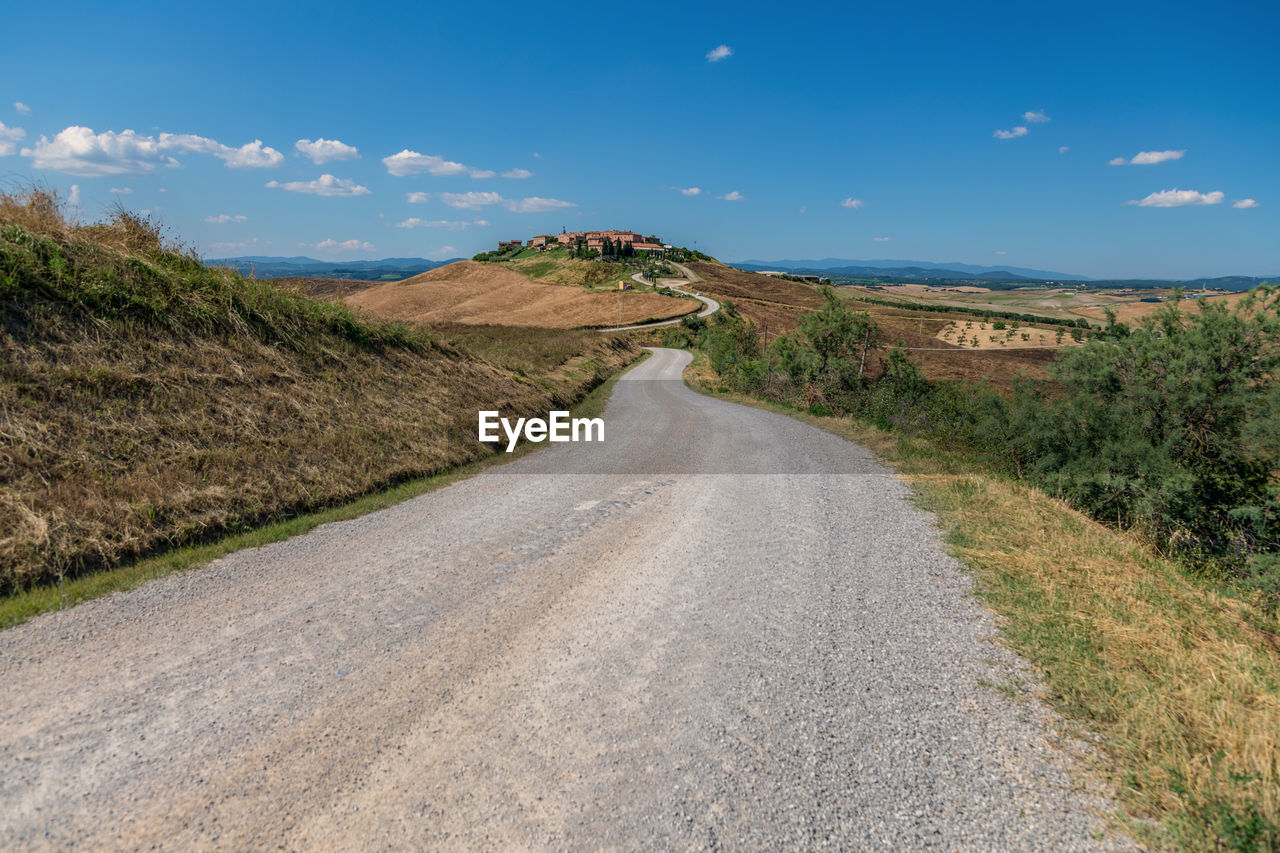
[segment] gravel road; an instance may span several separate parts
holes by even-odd
[[[49,615],[0,636],[0,849],[500,849],[557,848],[1117,849],[1127,846],[1096,817],[1111,806],[1046,738],[1053,721],[1032,699],[1007,697],[990,685],[1028,676],[1018,661],[995,643],[992,619],[969,597],[966,577],[942,551],[930,516],[911,505],[906,487],[865,450],[794,420],[694,394],[678,380],[688,354],[660,349],[618,383],[607,410],[604,444],[560,444],[394,507]]]

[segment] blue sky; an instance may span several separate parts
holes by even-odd
[[[562,229],[629,227],[736,261],[748,258],[899,258],[1044,268],[1096,276],[1280,275],[1280,3],[1243,2],[779,4],[298,4],[224,2],[188,8],[156,3],[24,4],[3,13],[11,38],[0,56],[0,174],[12,181],[41,180],[72,196],[87,219],[114,202],[153,212],[177,235],[210,257],[251,254],[335,258],[470,255],[503,240]]]

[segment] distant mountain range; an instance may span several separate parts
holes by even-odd
[[[1122,289],[1152,289],[1180,287],[1190,290],[1205,288],[1230,291],[1246,291],[1265,283],[1277,283],[1280,277],[1228,276],[1183,280],[1131,279],[1093,279],[1076,274],[1008,266],[995,267],[956,263],[939,263],[905,260],[854,260],[829,258],[820,260],[782,260],[772,261],[750,260],[733,265],[752,272],[765,270],[824,275],[837,279],[870,279],[882,282],[900,281],[963,282],[984,283],[997,289],[1007,289],[1047,282],[1075,282],[1091,288]]]
[[[749,260],[734,265],[747,270],[774,270],[872,277],[967,279],[999,280],[1018,280],[1089,281],[1088,277],[1076,274],[1009,266],[982,266],[956,262],[940,263],[911,260],[859,260],[829,258],[818,260],[779,260],[775,261]]]
[[[287,257],[255,256],[243,256],[230,258],[208,259],[206,263],[234,268],[242,274],[264,279],[294,277],[384,281],[400,280],[457,261],[461,258],[439,261],[420,258],[395,258],[342,262],[319,260],[303,256]]]

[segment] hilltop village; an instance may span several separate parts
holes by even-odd
[[[638,232],[624,230],[566,232],[552,235],[535,235],[526,242],[520,240],[498,241],[498,251],[518,249],[526,247],[542,251],[558,246],[564,246],[581,252],[605,255],[625,254],[632,255],[664,256],[671,246],[665,245],[655,236],[645,236]]]

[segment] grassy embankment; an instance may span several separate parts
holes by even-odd
[[[974,571],[979,594],[1000,617],[1005,642],[1040,670],[1046,702],[1071,722],[1070,730],[1096,744],[1095,767],[1112,785],[1123,811],[1118,817],[1141,840],[1154,846],[1198,850],[1268,850],[1280,845],[1280,643],[1273,621],[1261,614],[1229,582],[1188,571],[1185,565],[1164,557],[1139,534],[1108,528],[1024,483],[990,469],[978,459],[922,437],[889,433],[847,417],[823,417],[730,392],[700,352],[688,377],[698,389],[800,418],[870,447],[902,472],[926,507],[938,514],[952,552]],[[887,327],[907,330],[909,317],[881,314]],[[980,359],[974,366],[1013,355],[971,353],[962,358]],[[808,299],[800,290],[783,305]],[[741,297],[737,303],[745,315],[752,305]]]
[[[152,563],[131,573],[104,572],[188,544],[209,542],[446,472],[494,454],[475,439],[475,411],[485,407],[529,415],[575,402],[639,354],[631,341],[584,332],[476,327],[433,330],[365,319],[343,307],[202,265],[191,255],[162,242],[154,225],[123,212],[102,225],[78,226],[63,221],[52,198],[38,193],[26,198],[0,198],[0,537],[0,591],[7,597],[0,624],[139,580],[170,564]],[[254,536],[288,535],[288,527]]]

